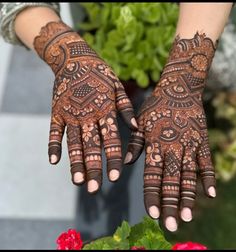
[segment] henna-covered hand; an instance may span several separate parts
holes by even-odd
[[[107,170],[110,180],[114,181],[118,179],[121,171],[122,164],[121,145],[116,116],[118,110],[129,127],[133,130],[137,129],[137,125],[134,115],[132,106],[127,96],[121,83],[111,69],[98,56],[87,44],[80,36],[64,23],[60,22],[51,22],[42,28],[39,36],[35,37],[34,44],[35,49],[41,58],[49,64],[55,74],[55,79],[53,93],[49,148],[49,154],[50,162],[54,164],[59,162],[61,155],[61,143],[65,128],[66,126],[67,139],[69,155],[71,166],[72,179],[73,183],[77,185],[87,181],[89,192],[95,192],[100,188],[102,181],[102,166],[101,153],[102,149],[101,139],[102,139],[107,159]]]
[[[202,102],[202,96],[208,71],[215,52],[215,47],[212,41],[203,34],[197,34],[191,39],[180,39],[178,36],[174,41],[171,52],[158,84],[151,96],[144,103],[141,108],[138,118],[139,130],[132,133],[131,141],[128,146],[128,152],[126,156],[125,163],[133,163],[140,155],[145,144],[146,156],[144,175],[144,201],[147,212],[154,218],[158,218],[162,209],[162,218],[169,230],[173,231],[177,230],[178,211],[181,210],[181,216],[183,220],[188,221],[192,219],[192,210],[194,203],[196,194],[197,168],[199,168],[206,195],[210,197],[215,197],[215,175],[209,147],[206,118]]]

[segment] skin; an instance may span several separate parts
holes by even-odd
[[[197,31],[205,33],[207,37],[211,38],[213,42],[217,41],[222,33],[229,16],[233,3],[180,3],[179,17],[176,30],[176,35],[178,35],[182,38],[192,38]],[[34,50],[33,42],[35,37],[39,34],[41,27],[52,21],[59,21],[60,19],[58,15],[52,10],[46,7],[29,7],[17,15],[15,22],[15,30],[17,35],[26,46],[33,50]],[[177,225],[176,220],[172,217],[166,218],[166,228],[171,231],[177,231]],[[181,216],[184,221],[190,221],[192,218],[192,213],[190,209],[186,208],[181,211]],[[150,215],[157,217],[159,216],[159,209],[153,205],[149,210]],[[209,188],[209,193],[213,198],[217,195],[214,187]],[[97,185],[95,184],[91,184],[89,189],[94,190]],[[127,152],[126,161],[130,160],[130,153]],[[51,160],[52,163],[58,161],[52,155]],[[78,181],[81,180],[81,174],[77,174]],[[118,175],[113,174],[115,178]]]
[[[47,7],[28,7],[22,11],[18,14],[15,20],[15,31],[17,35],[20,39],[26,46],[32,50],[35,50],[33,44],[34,39],[39,33],[42,27],[46,25],[48,22],[55,21],[55,22],[60,21],[60,17],[57,15],[55,11]]]
[[[207,37],[209,37],[214,42],[219,38],[225,26],[229,16],[233,3],[180,3],[179,17],[176,30],[176,35],[180,35],[181,38],[192,38],[197,31],[206,33]]]

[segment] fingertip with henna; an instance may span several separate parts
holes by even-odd
[[[186,222],[190,222],[192,219],[192,212],[190,208],[184,207],[181,212],[181,219]]]
[[[149,213],[152,218],[157,219],[158,219],[160,215],[160,211],[159,211],[158,207],[154,206],[151,206],[149,209]]]
[[[52,164],[56,164],[58,160],[57,156],[54,154],[53,153],[50,157],[50,163]]]
[[[110,171],[109,174],[109,179],[113,182],[117,181],[119,179],[120,173],[118,170],[114,169]]]
[[[208,192],[210,197],[215,198],[216,196],[216,191],[214,187],[212,185],[210,188],[209,186]]]
[[[175,218],[171,216],[170,216],[166,218],[165,223],[166,228],[170,231],[173,232],[177,231],[178,228],[177,223]]]
[[[124,164],[127,164],[131,162],[133,157],[132,153],[130,152],[129,151],[126,155],[124,162]]]
[[[131,120],[131,124],[137,129],[138,129],[138,125],[136,119],[133,117]]]
[[[93,179],[89,181],[88,184],[88,192],[92,194],[93,193],[97,192],[99,188],[99,185],[97,181]]]

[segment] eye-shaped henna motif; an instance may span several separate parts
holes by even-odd
[[[158,84],[152,94],[142,106],[138,117],[139,131],[133,132],[128,148],[127,163],[133,163],[139,156],[144,146],[146,151],[146,158],[144,174],[144,201],[147,212],[154,218],[158,218],[158,213],[153,216],[150,213],[150,209],[154,206],[162,211],[163,220],[170,216],[178,219],[178,210],[187,207],[193,209],[196,192],[197,167],[199,168],[204,188],[207,195],[210,196],[208,190],[211,186],[215,187],[215,178],[214,169],[212,164],[208,141],[206,119],[202,103],[202,96],[208,71],[215,51],[215,47],[212,41],[203,34],[197,34],[191,39],[181,39],[177,37],[174,42],[167,62]]]
[[[132,130],[136,130],[137,127],[132,106],[130,101],[126,94],[122,85],[112,70],[88,45],[81,37],[63,22],[50,22],[41,29],[40,35],[35,38],[34,43],[34,47],[39,55],[52,69],[55,75],[55,80],[53,92],[51,126],[49,144],[49,157],[54,156],[54,161],[51,160],[51,163],[59,162],[61,154],[61,143],[65,127],[67,127],[67,141],[71,166],[72,180],[74,184],[80,184],[85,181],[95,180],[98,184],[97,191],[102,183],[102,168],[101,151],[102,139],[107,159],[107,171],[116,170],[120,173],[122,165],[121,150],[121,145],[116,116],[118,110],[127,124]],[[119,177],[115,178],[108,177],[114,182]],[[79,177],[82,174],[81,179],[75,179]]]

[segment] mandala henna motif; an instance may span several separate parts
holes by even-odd
[[[147,213],[152,205],[162,209],[162,215],[164,219],[169,216],[178,217],[178,208],[188,207],[193,208],[196,195],[197,168],[199,167],[204,187],[207,195],[209,196],[207,191],[210,186],[215,186],[215,178],[214,169],[212,165],[208,140],[206,118],[202,103],[202,94],[204,89],[208,71],[214,56],[215,47],[212,41],[203,34],[196,33],[193,39],[181,39],[177,36],[174,42],[167,62],[164,68],[158,84],[152,94],[142,106],[138,117],[139,131],[133,133],[127,150],[132,154],[132,158],[129,162],[134,162],[140,154],[145,142],[146,155],[146,159],[144,175],[144,200]]]
[[[130,128],[134,130],[138,128],[132,122],[134,115],[132,106],[126,94],[122,85],[114,73],[96,53],[87,44],[81,37],[68,26],[62,22],[51,22],[42,28],[40,34],[34,39],[34,47],[39,55],[52,69],[55,75],[55,79],[53,91],[52,110],[50,135],[49,144],[49,156],[56,155],[59,162],[61,154],[61,143],[65,127],[67,127],[67,138],[68,148],[71,165],[72,180],[74,184],[78,184],[74,179],[74,174],[78,172],[82,172],[87,181],[94,179],[101,185],[102,179],[101,140],[103,141],[108,161],[108,171],[115,169],[121,172],[121,146],[116,117],[117,110],[119,111]]]

